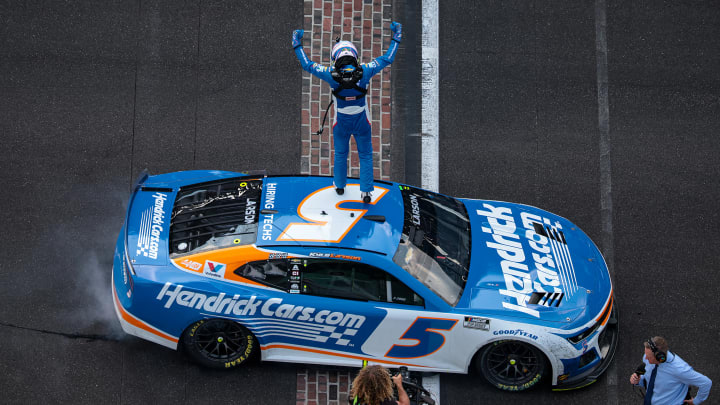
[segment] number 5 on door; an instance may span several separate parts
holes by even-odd
[[[385,357],[405,359],[424,357],[432,354],[439,350],[445,343],[445,335],[439,331],[451,331],[458,321],[454,319],[432,318],[418,317],[399,339],[414,340],[418,343],[411,345],[393,345],[388,351]]]

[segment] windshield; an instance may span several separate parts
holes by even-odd
[[[466,283],[470,260],[470,223],[464,204],[453,198],[408,186],[400,186],[404,203],[404,219],[403,232],[398,249],[393,258],[394,262],[399,265],[424,284],[451,306],[455,306],[459,300]]]

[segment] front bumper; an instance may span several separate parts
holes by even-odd
[[[619,330],[619,325],[616,306],[613,303],[613,308],[606,327],[601,333],[599,337],[599,345],[604,356],[600,362],[593,368],[573,377],[563,381],[558,381],[557,385],[553,387],[553,391],[563,391],[581,388],[596,382],[599,378],[607,369],[610,365],[614,357],[618,342]]]

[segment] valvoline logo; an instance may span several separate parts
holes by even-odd
[[[205,275],[217,278],[224,278],[225,268],[226,270],[226,265],[222,263],[206,260],[203,268],[203,272]]]

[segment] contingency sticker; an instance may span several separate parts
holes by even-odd
[[[490,320],[485,318],[468,316],[465,316],[463,326],[466,328],[470,328],[484,330],[490,330]]]
[[[301,275],[302,261],[298,259],[290,259],[290,278],[289,276],[290,283],[290,293],[295,294],[300,294]]]

